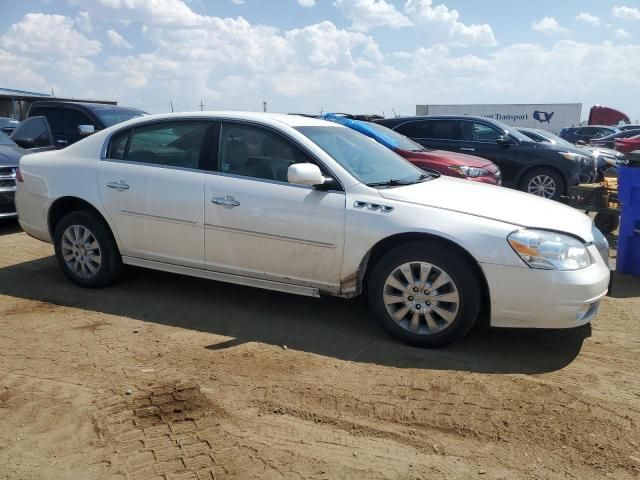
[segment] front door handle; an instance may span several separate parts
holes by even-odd
[[[124,191],[129,189],[131,187],[123,180],[119,180],[117,181],[112,181],[107,183],[106,186],[117,191]]]
[[[460,150],[463,151],[475,151],[475,149],[474,148],[466,147],[460,147]]]
[[[227,195],[223,197],[213,197],[211,201],[213,203],[219,205],[231,207],[235,207],[240,206],[240,202],[234,199],[234,197],[229,195]]]

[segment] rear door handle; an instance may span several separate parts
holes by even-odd
[[[215,204],[224,206],[235,207],[240,206],[240,202],[234,199],[234,197],[229,195],[227,195],[223,197],[213,197],[211,201],[211,202]]]
[[[123,180],[119,180],[117,181],[112,181],[107,183],[106,186],[117,191],[124,191],[129,189],[131,187]]]
[[[464,147],[460,147],[460,150],[463,151],[475,151],[475,149],[474,148]]]
[[[55,141],[57,142],[56,143],[63,145],[65,145],[69,143],[68,140],[59,139]]]

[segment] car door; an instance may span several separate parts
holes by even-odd
[[[331,291],[339,290],[344,238],[346,197],[343,191],[324,191],[312,187],[289,184],[287,180],[287,167],[294,163],[308,162],[319,164],[306,151],[286,136],[270,128],[237,122],[226,122],[221,125],[217,153],[217,171],[206,177],[205,212],[205,263],[209,270],[292,284],[304,285]]]
[[[523,155],[519,155],[519,146],[514,140],[513,144],[498,144],[498,138],[505,136],[505,132],[498,129],[486,123],[472,120],[462,120],[462,130],[465,147],[463,152],[475,155],[489,160],[498,166],[503,176],[503,184],[511,186],[516,179],[518,173],[522,167]]]
[[[204,201],[205,170],[210,159],[211,121],[184,119],[145,124],[119,132],[112,137],[105,156],[100,163],[98,178],[101,200],[119,238],[123,256],[204,269]]]

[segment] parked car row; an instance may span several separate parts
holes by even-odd
[[[403,117],[381,120],[376,122],[407,136],[425,147],[469,154],[484,158],[494,163],[501,171],[503,185],[550,199],[557,199],[566,194],[570,186],[595,181],[597,176],[594,156],[574,147],[561,146],[550,143],[536,143],[516,129],[494,120],[482,117],[462,116],[427,116],[425,117]]]
[[[596,314],[609,285],[608,243],[587,215],[561,204],[528,194],[473,181],[428,173],[391,151],[405,141],[373,126],[366,132],[397,143],[386,145],[338,123],[292,115],[197,112],[189,114],[164,114],[132,119],[97,132],[65,149],[24,155],[15,176],[18,184],[16,196],[20,225],[29,235],[54,245],[59,266],[70,280],[83,287],[102,287],[118,280],[126,264],[301,295],[366,296],[372,311],[387,332],[406,343],[427,347],[441,346],[464,336],[480,318],[488,318],[491,325],[504,327],[569,328],[588,323]],[[523,185],[529,190],[531,179],[548,177],[555,181],[555,188],[593,173],[587,156],[550,144],[538,144],[506,126],[476,118],[437,118],[386,122],[396,131],[411,133],[416,126],[418,143],[454,151],[464,149],[496,159],[511,185]],[[459,156],[465,167],[472,160]],[[443,131],[456,138],[441,139]]]

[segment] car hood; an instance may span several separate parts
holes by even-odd
[[[581,238],[586,241],[593,241],[592,220],[587,215],[565,205],[526,193],[500,187],[448,177],[441,177],[436,179],[407,186],[379,189],[380,195],[386,199],[443,209],[486,218],[528,228],[536,228],[568,233]]]
[[[17,146],[6,145],[2,145],[0,148],[0,166],[17,166],[20,158],[24,155],[25,151],[21,147]]]
[[[491,163],[491,162],[483,158],[471,155],[441,150],[411,151],[396,149],[399,154],[405,158],[419,160],[444,160],[453,165],[464,165],[474,167],[483,167]]]

